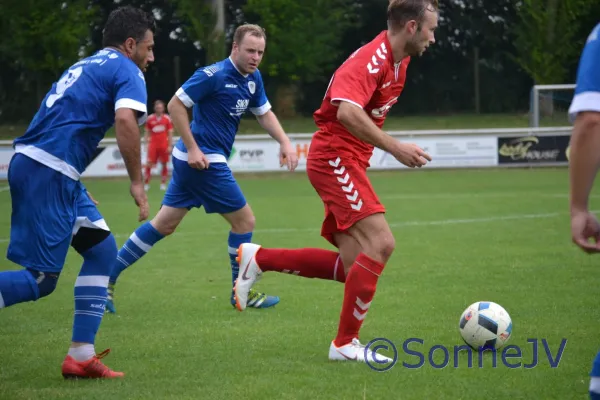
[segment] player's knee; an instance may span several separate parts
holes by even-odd
[[[56,289],[58,279],[60,274],[58,273],[50,273],[27,269],[27,270],[33,277],[38,287],[39,294],[39,298],[45,297],[51,294]]]
[[[256,222],[256,217],[252,214],[243,217],[237,220],[232,223],[232,230],[236,232],[243,233],[250,232],[254,231]]]
[[[384,263],[388,261],[395,249],[395,238],[391,232],[382,231],[370,237],[367,244],[363,247],[366,253],[377,260]]]

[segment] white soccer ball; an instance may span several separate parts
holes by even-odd
[[[462,314],[459,323],[459,328],[461,336],[468,345],[475,350],[490,349],[500,349],[506,344],[510,337],[512,332],[512,321],[510,316],[506,310],[498,304],[490,301],[480,301],[469,306]]]

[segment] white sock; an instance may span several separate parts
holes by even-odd
[[[95,349],[93,344],[87,344],[77,347],[69,347],[68,355],[72,357],[77,361],[81,362],[86,361],[90,359],[95,356]]]

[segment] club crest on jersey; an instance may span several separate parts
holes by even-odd
[[[254,81],[249,81],[248,83],[248,87],[251,94],[253,94],[255,93],[256,85]]]

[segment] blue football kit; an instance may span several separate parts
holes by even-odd
[[[190,209],[203,207],[206,213],[226,214],[240,210],[247,204],[246,200],[228,165],[241,118],[247,110],[258,116],[263,115],[270,110],[271,106],[266,96],[260,71],[247,74],[240,72],[230,57],[229,57],[221,61],[199,69],[176,91],[176,95],[187,108],[193,108],[193,119],[189,125],[195,141],[210,163],[208,168],[201,170],[189,167],[187,150],[182,139],[177,142],[172,151],[173,168],[172,177],[161,204],[169,207]],[[140,259],[158,242],[165,237],[149,223],[145,223],[134,232],[119,251],[116,265],[111,276],[110,284],[114,285],[122,272]],[[240,266],[236,260],[236,251],[242,243],[251,242],[252,232],[238,233],[230,231],[226,241],[232,274],[232,286],[238,276]],[[258,308],[271,307],[279,302],[279,298],[256,292],[249,299],[248,306]],[[109,311],[116,312],[111,296],[115,286],[109,286],[109,298],[107,305]],[[235,305],[232,292],[231,304]]]
[[[26,267],[48,272],[61,270],[73,235],[81,225],[109,230],[96,207],[86,194],[79,178],[92,160],[98,145],[107,131],[114,123],[116,110],[122,107],[134,109],[140,114],[140,124],[146,117],[147,94],[144,77],[137,65],[115,50],[105,49],[71,66],[52,87],[42,102],[41,106],[24,135],[14,141],[15,155],[11,161],[8,176],[13,205],[11,238],[7,256],[11,261]]]
[[[194,208],[204,207],[206,212],[223,214],[237,211],[245,206],[246,201],[227,164],[242,115],[249,109],[254,115],[262,115],[270,110],[271,106],[266,96],[261,76],[258,70],[250,74],[241,74],[229,57],[228,58],[213,65],[197,70],[182,86],[176,93],[178,97],[186,107],[193,108],[193,119],[190,126],[194,138],[200,149],[206,156],[210,164],[208,170],[197,170],[187,165],[187,151],[181,138],[173,148],[173,176],[162,203],[175,208]]]
[[[580,58],[577,74],[575,93],[569,109],[569,116],[572,122],[579,112],[590,111],[600,112],[600,23],[592,31],[588,37],[587,41]]]
[[[600,112],[600,24],[598,24],[589,35],[586,43],[580,58],[577,74],[575,94],[569,109],[569,118],[573,122],[579,112]],[[589,390],[589,398],[592,400],[600,400],[600,353],[599,351],[593,362],[590,375],[591,379]]]
[[[93,344],[105,310],[109,277],[117,255],[116,240],[79,179],[92,160],[98,145],[114,122],[117,109],[124,108],[135,110],[141,125],[147,117],[147,94],[143,73],[134,62],[116,50],[106,48],[72,65],[49,90],[24,135],[14,140],[15,154],[9,164],[8,179],[12,203],[11,228],[7,258],[25,268],[19,271],[0,271],[0,308],[28,301],[34,301],[53,293],[71,245],[84,259],[74,286],[75,305],[72,342]]]

